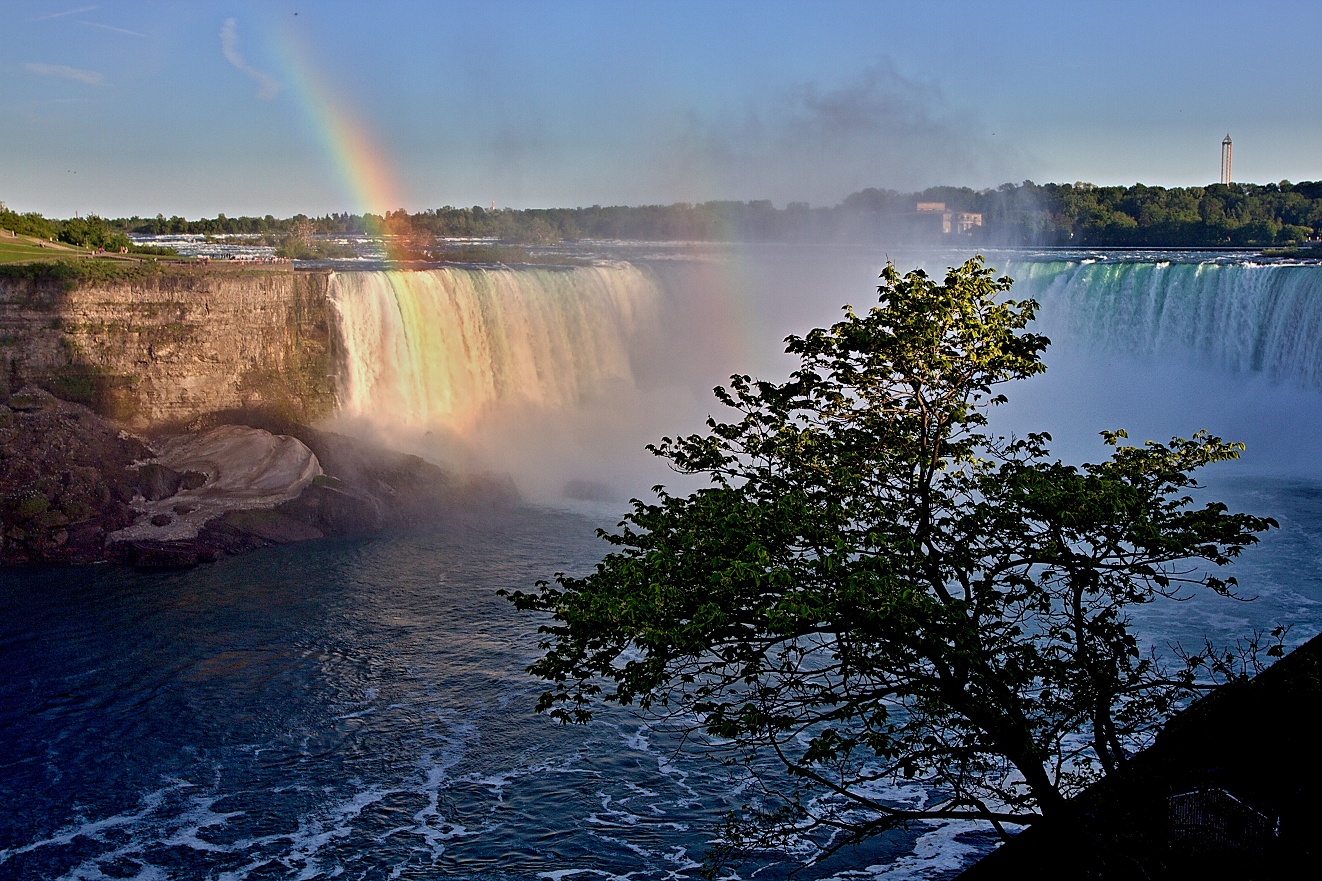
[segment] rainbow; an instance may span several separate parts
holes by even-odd
[[[404,202],[384,153],[374,141],[366,126],[322,76],[299,41],[285,29],[278,29],[279,56],[296,101],[304,111],[312,130],[322,145],[351,205],[351,213],[377,215],[384,218],[392,211],[403,209]],[[387,235],[383,242],[388,262],[397,262],[403,258],[402,248],[396,239]]]

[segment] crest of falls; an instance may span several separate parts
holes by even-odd
[[[1040,323],[1058,345],[1076,345],[1149,359],[1190,358],[1233,373],[1258,374],[1285,384],[1322,390],[1322,266],[1160,262],[1054,262],[1010,264],[1005,273],[1016,280],[1015,296],[1033,296],[1042,306]]]
[[[649,274],[627,263],[569,268],[440,268],[421,271],[340,272],[331,279],[331,299],[338,318],[340,347],[338,409],[342,415],[383,425],[465,432],[485,413],[504,404],[552,410],[571,408],[599,394],[612,382],[633,383],[632,339],[649,325],[656,308],[657,286]]]

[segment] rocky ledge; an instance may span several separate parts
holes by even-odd
[[[367,533],[389,526],[435,518],[473,506],[509,505],[518,499],[511,483],[499,478],[459,478],[421,459],[304,426],[283,426],[281,435],[254,426],[220,425],[203,432],[146,440],[123,431],[80,405],[63,401],[32,385],[0,400],[0,564],[39,563],[87,564],[112,560],[144,568],[182,568],[266,546],[333,536]]]

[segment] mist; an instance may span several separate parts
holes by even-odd
[[[904,75],[890,58],[883,57],[851,73],[832,79],[768,85],[714,105],[691,97],[669,97],[645,108],[630,105],[630,97],[607,92],[600,107],[578,108],[565,117],[553,117],[521,96],[506,102],[518,114],[480,107],[475,131],[455,135],[480,155],[481,192],[464,181],[450,181],[442,198],[449,202],[486,204],[493,196],[499,205],[541,207],[747,200],[834,205],[852,193],[871,187],[910,191],[952,181],[983,187],[1020,179],[1037,163],[974,114],[951,103],[935,79]],[[411,184],[413,192],[427,193],[434,174],[422,173]]]
[[[949,181],[989,184],[1012,178],[1026,166],[1026,158],[999,143],[974,115],[951,106],[936,81],[903,76],[888,57],[870,64],[852,79],[834,83],[805,82],[711,113],[692,111],[682,115],[655,158],[658,171],[657,194],[663,201],[692,201],[695,187],[706,188],[705,197],[833,204],[868,186],[910,191]]]

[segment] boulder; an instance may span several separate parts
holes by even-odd
[[[307,523],[274,509],[248,509],[231,511],[219,518],[221,523],[231,528],[254,536],[272,544],[284,544],[315,539],[324,537],[324,533]]]
[[[280,506],[276,509],[286,515],[311,524],[326,534],[339,535],[352,535],[375,531],[383,527],[386,518],[382,503],[375,497],[335,479],[323,476],[318,478],[295,499]]]
[[[149,501],[156,501],[172,497],[179,492],[184,476],[170,467],[157,463],[142,465],[138,470],[138,488],[144,498]]]

